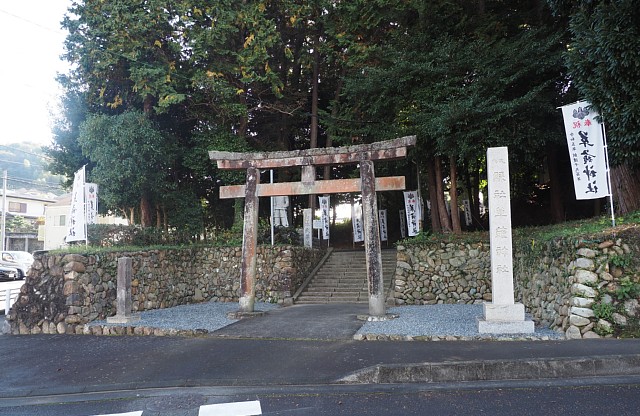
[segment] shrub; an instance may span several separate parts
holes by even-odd
[[[611,320],[612,316],[615,311],[615,307],[611,304],[607,303],[597,303],[592,306],[592,309],[596,318],[606,320]]]

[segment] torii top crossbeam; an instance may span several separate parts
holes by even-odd
[[[217,162],[217,167],[221,169],[245,169],[251,167],[262,169],[297,166],[359,163],[363,160],[380,160],[397,159],[406,157],[407,147],[415,145],[417,136],[407,136],[401,138],[369,144],[347,146],[332,148],[318,148],[289,151],[263,152],[255,152],[245,153],[239,152],[209,151],[209,158]]]

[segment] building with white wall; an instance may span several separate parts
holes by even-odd
[[[53,203],[47,206],[45,210],[45,219],[44,224],[39,232],[40,237],[44,242],[44,250],[51,250],[61,248],[65,246],[65,238],[67,234],[69,226],[69,218],[71,207],[71,193],[59,198],[55,203]],[[97,220],[97,224],[115,224],[128,225],[127,219],[111,215],[107,216],[103,215],[98,215]]]
[[[33,230],[22,230],[18,232],[7,232],[5,239],[5,246],[8,250],[27,251],[33,251],[42,248],[42,243],[38,241],[36,232],[38,223],[42,223],[46,207],[56,201],[56,195],[49,193],[43,193],[37,190],[19,189],[7,190],[6,201],[6,219],[9,220],[14,217],[18,216],[24,218],[28,223],[32,225]],[[3,196],[0,188],[0,214],[4,208],[1,203]]]

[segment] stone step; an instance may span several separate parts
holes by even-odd
[[[321,281],[326,283],[335,284],[342,282],[352,283],[359,282],[367,282],[366,273],[361,276],[354,277],[344,276],[319,276],[314,279],[314,282],[319,282]],[[383,272],[383,280],[387,281],[392,279],[390,275],[385,275]]]
[[[300,298],[296,301],[296,304],[321,304],[340,303],[363,304],[369,303],[368,302],[368,300],[358,300],[346,302],[341,300],[332,300],[331,298],[327,299],[321,299],[307,300]]]
[[[334,251],[326,262],[296,301],[299,304],[328,303],[368,303],[369,299],[365,253],[361,251],[338,252]],[[396,265],[396,250],[387,250],[382,252],[384,287],[388,288],[391,284]]]
[[[328,268],[355,267],[366,267],[366,262],[363,258],[362,260],[351,259],[339,262],[331,262],[325,263],[324,267]],[[382,259],[383,266],[388,265],[395,265],[395,259],[388,260]]]
[[[343,273],[366,272],[366,265],[359,266],[355,265],[346,265],[341,267],[329,266],[325,266],[319,271],[322,272]],[[395,271],[395,265],[392,267],[383,265],[382,268],[384,270],[391,270]]]
[[[359,283],[367,281],[366,277],[360,276],[352,278],[348,277],[331,277],[321,276],[313,280],[316,282],[322,282],[328,284],[351,283]]]
[[[308,292],[300,296],[297,300],[308,300],[329,299],[335,301],[339,301],[348,302],[360,300],[368,300],[368,295],[367,291],[360,291],[358,292],[339,293],[333,292]]]
[[[321,292],[316,293],[310,293],[306,296],[302,296],[298,299],[312,299],[323,298],[336,300],[339,299],[346,302],[352,301],[368,297],[368,294],[364,294],[359,292],[353,293],[341,294]]]
[[[328,276],[324,275],[318,276],[313,281],[322,281],[332,283],[348,282],[350,283],[367,281],[366,274],[365,272],[360,275],[351,275],[347,276],[343,275],[342,276],[336,275],[332,275]]]
[[[326,294],[344,295],[353,294],[357,294],[362,292],[366,292],[366,288],[345,288],[343,289],[331,288],[325,287],[327,288],[311,288],[303,294],[317,294],[321,293]]]
[[[349,283],[337,284],[328,284],[321,282],[315,282],[307,287],[310,289],[315,288],[330,288],[353,289],[357,289],[362,287],[366,287],[366,283],[364,282]]]
[[[323,276],[314,278],[312,283],[321,282],[328,284],[351,283],[357,283],[359,282],[364,283],[368,282],[365,276],[353,277],[331,277]],[[383,281],[391,281],[392,279],[391,277],[383,275]]]
[[[322,286],[344,286],[363,285],[367,285],[368,283],[367,279],[365,278],[350,279],[346,278],[337,279],[333,278],[321,278],[315,279],[309,284],[309,287],[321,285]],[[383,278],[383,282],[387,283],[391,283],[392,279],[388,278]]]

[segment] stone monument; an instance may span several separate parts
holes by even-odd
[[[137,313],[132,313],[132,297],[131,288],[133,272],[132,263],[132,258],[128,257],[121,257],[123,258],[118,258],[117,269],[116,315],[107,318],[107,323],[116,323],[123,324],[140,321],[140,315]]]
[[[484,303],[484,317],[478,321],[479,333],[509,334],[534,332],[534,321],[525,319],[525,313],[524,304],[514,302],[514,291],[510,199],[510,189],[508,155],[507,146],[487,149],[487,165],[490,235],[491,270],[492,288],[492,303]]]
[[[309,248],[313,248],[313,214],[311,208],[304,208],[303,211],[303,233],[304,247]]]

